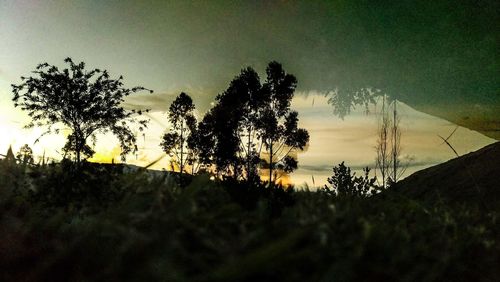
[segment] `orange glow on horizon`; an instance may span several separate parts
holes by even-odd
[[[113,149],[109,150],[96,150],[96,152],[92,157],[88,159],[89,162],[100,163],[116,163],[120,161],[121,160],[120,156],[121,150],[119,146],[115,146]]]

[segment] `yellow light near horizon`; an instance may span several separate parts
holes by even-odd
[[[107,150],[103,149],[99,150],[96,150],[95,154],[90,158],[88,160],[89,162],[102,163],[116,163],[120,161],[120,156],[121,150],[119,146],[115,146],[112,150]]]
[[[298,185],[305,183],[321,186],[326,184],[326,179],[332,175],[331,167],[337,165],[342,161],[352,167],[368,166],[373,167],[375,153],[374,149],[377,127],[376,108],[369,116],[357,110],[343,120],[333,115],[331,106],[327,103],[328,97],[313,93],[309,95],[299,95],[292,101],[292,108],[299,112],[299,125],[309,131],[311,137],[309,145],[304,152],[297,154],[299,168],[285,179],[281,179],[284,185],[291,183]],[[403,134],[402,138],[403,154],[416,158],[415,164],[407,169],[407,174],[431,165],[448,160],[454,156],[447,147],[441,144],[438,134],[446,136],[455,129],[456,125],[441,119],[418,112],[403,104],[398,108],[402,116]],[[36,161],[42,154],[57,161],[62,158],[61,149],[65,144],[68,131],[55,135],[48,135],[40,139],[40,142],[33,143],[44,132],[40,127],[27,130],[21,127],[30,119],[26,114],[8,105],[0,104],[0,154],[5,154],[11,144],[15,154],[26,143],[33,149]],[[144,135],[138,133],[138,152],[127,156],[126,164],[145,166],[152,164],[149,169],[180,171],[178,167],[170,165],[170,157],[166,156],[159,146],[165,127],[157,122],[151,122]],[[118,140],[111,134],[98,135],[94,149],[96,153],[89,161],[101,163],[121,162]],[[460,127],[450,141],[461,155],[496,141],[476,132]],[[166,119],[164,112],[152,112],[148,114],[160,121]],[[266,180],[267,174],[264,169],[262,180]]]
[[[33,154],[37,157],[44,155],[47,157],[54,159],[58,159],[62,157],[61,149],[65,143],[65,139],[64,134],[54,135],[47,135],[36,141],[42,134],[45,131],[41,128],[23,129],[21,125],[4,119],[0,124],[0,154],[4,154],[11,145],[12,148],[15,154],[18,151],[20,147],[26,144],[33,150]]]

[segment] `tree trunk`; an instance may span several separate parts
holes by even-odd
[[[184,142],[183,137],[183,121],[181,121],[180,139],[180,173],[182,177],[183,171],[183,146]]]
[[[76,156],[76,160],[78,164],[81,162],[81,149],[79,148],[77,148]]]
[[[397,100],[394,100],[393,111],[393,161],[393,182],[395,183],[397,180],[397,169],[398,165],[397,164],[398,154],[397,150],[398,142],[397,137],[398,139],[397,132],[398,127],[397,122],[397,113],[396,106]]]
[[[271,140],[270,146],[270,150],[269,161],[270,159],[269,166],[269,187],[272,187],[273,185],[272,179],[273,165],[273,144]]]
[[[81,134],[79,130],[78,130],[74,138],[75,138],[76,154],[77,164],[79,164],[81,163],[81,159],[82,145]]]
[[[252,156],[250,152],[251,146],[251,126],[248,131],[248,137],[247,154],[247,180],[250,180],[253,176],[253,170],[251,167],[251,160]]]

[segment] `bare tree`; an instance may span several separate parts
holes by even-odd
[[[406,168],[401,165],[400,154],[401,156],[401,131],[400,124],[401,118],[398,114],[397,109],[397,105],[398,101],[393,99],[392,104],[393,116],[392,120],[391,137],[391,169],[390,173],[391,177],[391,181],[395,183],[400,179]]]
[[[381,175],[381,183],[378,183],[385,189],[387,185],[387,180],[390,163],[389,144],[389,138],[390,119],[386,107],[387,107],[386,103],[387,98],[385,94],[382,97],[382,107],[380,115],[379,123],[378,128],[376,151],[377,152],[376,159],[376,170],[380,171]]]
[[[382,108],[380,114],[380,120],[378,128],[376,151],[376,169],[381,173],[381,184],[382,188],[386,188],[391,183],[397,182],[402,176],[406,169],[407,165],[403,165],[401,161],[401,154],[402,150],[401,143],[401,128],[400,126],[401,118],[397,110],[398,101],[396,100],[388,101],[389,97],[385,94],[382,95]]]

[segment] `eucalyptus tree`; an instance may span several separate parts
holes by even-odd
[[[258,177],[257,165],[259,164],[260,156],[260,141],[261,131],[259,127],[259,122],[266,104],[266,98],[263,92],[259,76],[254,69],[247,67],[241,71],[239,75],[232,80],[227,90],[217,97],[218,102],[217,107],[231,120],[230,126],[224,128],[231,130],[231,133],[226,132],[226,137],[229,133],[238,144],[233,158],[238,167],[236,170],[241,176],[253,181]],[[224,119],[219,118],[218,120],[228,124]]]
[[[169,107],[168,118],[170,125],[163,137],[160,145],[165,152],[171,157],[174,158],[174,162],[179,166],[180,174],[184,173],[186,165],[190,162],[192,166],[193,154],[188,145],[188,141],[191,134],[196,131],[197,122],[194,114],[195,106],[190,96],[183,92],[176,97]]]
[[[64,60],[70,67],[61,70],[56,66],[45,63],[39,64],[33,72],[34,76],[26,77],[21,77],[22,83],[17,85],[12,85],[14,95],[13,100],[15,106],[27,111],[32,121],[26,125],[27,128],[40,127],[46,129],[42,135],[57,133],[64,129],[70,130],[64,150],[74,154],[76,162],[80,163],[83,152],[93,155],[87,143],[90,137],[95,144],[98,133],[110,132],[116,136],[119,141],[121,149],[121,156],[123,160],[128,153],[137,151],[136,137],[132,129],[133,124],[141,131],[147,126],[148,119],[140,118],[142,111],[124,109],[121,105],[125,97],[146,89],[140,86],[131,88],[124,87],[122,75],[113,80],[106,70],[94,69],[87,72],[84,62],[76,64],[70,57]]]
[[[196,168],[193,167],[192,172],[193,174],[201,168],[205,169],[209,169],[213,164],[214,160],[215,138],[213,132],[213,116],[209,111],[200,122],[194,126],[191,133],[187,139],[187,146],[191,151],[191,156],[190,161],[192,166],[196,166]]]
[[[259,120],[259,127],[261,131],[261,139],[264,146],[269,175],[269,184],[272,185],[276,179],[278,170],[289,173],[293,171],[297,168],[297,160],[290,155],[304,149],[309,140],[309,134],[307,130],[298,127],[298,112],[290,110],[291,103],[297,84],[297,79],[292,75],[286,73],[278,62],[272,61],[268,66],[266,70],[267,78],[262,88],[265,105]],[[273,173],[275,177],[273,180]]]
[[[261,85],[259,76],[251,67],[242,70],[230,83],[227,89],[217,96],[215,105],[205,116],[198,126],[197,136],[199,153],[205,162],[212,160],[219,175],[229,176],[238,179],[255,180],[258,176],[257,166],[259,162],[259,157],[257,149],[257,144],[259,140],[259,134],[257,126],[259,115],[264,104],[264,100],[261,96]]]
[[[241,119],[241,108],[240,97],[237,95],[228,94],[232,91],[226,91],[216,97],[217,104],[209,110],[200,123],[198,127],[198,131],[201,149],[204,160],[210,160],[214,166],[219,176],[229,176],[235,178],[241,178],[243,173],[242,162],[240,154],[240,138],[238,130]],[[203,144],[210,144],[204,147]]]
[[[245,179],[249,181],[259,181],[259,166],[266,157],[270,156],[269,161],[270,181],[272,181],[272,173],[278,170],[290,172],[297,168],[297,161],[291,156],[305,147],[309,139],[309,135],[305,129],[298,128],[298,113],[290,110],[290,105],[296,85],[296,80],[293,75],[285,74],[280,64],[272,61],[267,68],[267,80],[264,85],[261,84],[259,75],[250,67],[245,68],[231,82],[228,88],[216,97],[216,104],[205,116],[198,126],[197,140],[206,146],[199,151],[203,153],[203,160],[213,162],[219,175],[224,175],[239,179]]]
[[[247,180],[255,181],[258,177],[258,170],[257,166],[260,161],[260,154],[262,142],[260,141],[261,129],[259,126],[259,121],[262,117],[263,111],[266,105],[266,97],[261,84],[259,75],[251,67],[242,70],[240,74],[234,81],[234,91],[242,97],[240,108],[241,112],[241,117],[238,130],[240,139],[240,155],[244,162]]]

